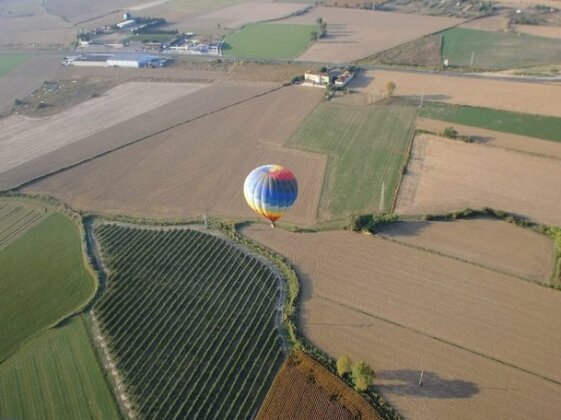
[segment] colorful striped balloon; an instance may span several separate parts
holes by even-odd
[[[290,170],[279,165],[268,164],[254,169],[247,177],[244,184],[244,195],[248,204],[254,211],[270,220],[273,226],[275,221],[281,217],[286,211],[290,209],[296,200],[298,193],[298,187],[296,179],[294,175]]]

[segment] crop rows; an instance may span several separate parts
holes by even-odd
[[[95,229],[109,273],[106,293],[95,307],[103,333],[109,338],[109,344],[136,410],[142,417],[167,419],[184,418],[247,418],[256,412],[282,360],[281,341],[275,319],[278,315],[276,305],[279,298],[278,276],[266,266],[223,239],[206,233],[183,229],[161,230],[134,228],[105,224]]]
[[[28,230],[42,220],[44,215],[34,208],[29,208],[25,206],[8,203],[0,203],[0,248],[2,248]]]

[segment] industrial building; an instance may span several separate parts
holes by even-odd
[[[167,59],[145,54],[87,54],[83,55],[66,57],[62,63],[66,65],[81,66],[110,67],[140,68],[147,67],[164,67],[169,60]]]

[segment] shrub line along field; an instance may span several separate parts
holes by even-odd
[[[242,228],[241,233],[285,255],[294,263],[302,284],[301,319],[305,336],[335,358],[345,353],[355,360],[362,358],[371,364],[377,373],[376,386],[392,404],[406,416],[438,419],[483,417],[494,418],[533,418],[554,419],[561,408],[561,379],[556,368],[561,362],[561,357],[556,350],[561,344],[561,319],[557,316],[561,298],[558,292],[480,267],[376,237],[346,232],[291,233],[278,229],[272,231],[263,224]],[[425,370],[423,387],[417,386],[421,370]],[[520,393],[520,384],[524,384],[524,397]]]
[[[477,144],[466,143],[423,134],[415,138],[406,173],[399,191],[396,208],[398,214],[438,214],[465,208],[477,208],[488,207],[512,212],[540,223],[561,226],[561,189],[558,182],[561,177],[561,160],[553,158],[529,155],[525,153]]]
[[[106,292],[93,308],[107,342],[132,400],[134,411],[148,418],[246,418],[248,414],[256,412],[283,358],[279,315],[281,310],[280,281],[279,275],[258,259],[222,238],[200,231],[185,229],[160,230],[124,227],[112,224],[102,224],[94,230],[100,242],[103,259],[109,271]]]
[[[73,223],[60,213],[55,213],[46,216],[43,220],[5,248],[0,251],[0,277],[1,281],[0,306],[0,323],[4,326],[0,332],[0,361],[5,360],[17,351],[26,340],[52,325],[82,306],[92,297],[96,287],[93,277],[84,265],[79,229]],[[19,223],[16,219],[11,223]]]

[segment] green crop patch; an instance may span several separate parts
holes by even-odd
[[[312,44],[311,35],[313,31],[319,31],[317,26],[311,25],[287,24],[252,24],[246,26],[240,30],[226,37],[222,45],[222,51],[224,55],[237,57],[250,58],[291,59],[298,57]]]
[[[509,133],[538,138],[552,141],[561,142],[561,118],[548,116],[533,115],[493,109],[448,104],[432,102],[426,102],[420,110],[420,116],[433,119]]]
[[[443,60],[447,59],[450,66],[497,70],[539,65],[554,64],[561,62],[561,42],[556,39],[526,35],[517,35],[508,33],[459,28],[452,28],[441,33],[443,38],[442,51]]]
[[[84,305],[95,291],[95,281],[84,265],[82,253],[80,233],[76,225],[61,214],[57,213],[51,215],[6,247],[0,251],[0,326],[0,361],[4,360],[18,349],[25,340],[36,334]]]
[[[27,60],[29,57],[25,55],[0,55],[0,77],[1,77],[10,72]]]
[[[135,228],[104,224],[94,230],[101,244],[103,258],[110,272],[106,292],[93,309],[107,338],[118,370],[125,380],[134,411],[144,418],[194,418],[245,419],[255,414],[283,360],[282,345],[278,323],[282,302],[278,275],[258,259],[247,254],[228,241],[211,234],[187,229],[162,230]]]
[[[111,420],[120,418],[117,406],[98,362],[91,347],[87,331],[82,317],[78,317],[62,327],[51,329],[31,340],[17,353],[0,365],[0,418],[5,419],[104,419]]]
[[[389,211],[395,193],[412,135],[417,111],[416,107],[404,104],[379,104],[360,107],[343,106],[329,103],[322,103],[304,122],[288,142],[289,146],[317,152],[325,153],[328,157],[328,164],[320,201],[319,218],[324,220],[365,212]]]

